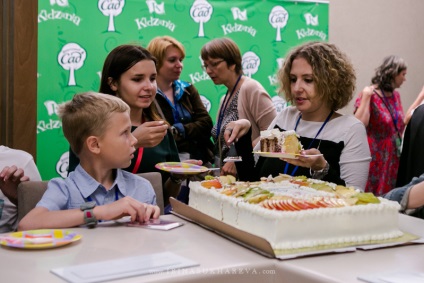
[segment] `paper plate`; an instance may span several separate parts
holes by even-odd
[[[9,247],[25,249],[45,249],[58,247],[63,246],[81,239],[83,235],[81,235],[69,230],[51,229],[43,229],[41,230],[32,230],[26,231],[16,232],[5,234],[0,235],[0,245]]]
[[[162,162],[164,163],[159,163],[155,165],[157,169],[176,174],[196,174],[203,173],[209,171],[209,168],[189,163],[179,162]]]
[[[253,152],[253,153],[263,157],[280,158],[292,159],[296,159],[300,156],[307,157],[313,157],[322,156],[322,154],[310,155],[305,155],[295,154],[280,152],[264,152],[256,151],[258,152]]]

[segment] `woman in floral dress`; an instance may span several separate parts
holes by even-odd
[[[404,120],[404,114],[399,93],[395,89],[400,87],[406,79],[405,78],[407,70],[406,64],[402,58],[395,56],[388,56],[383,61],[382,65],[378,67],[372,80],[372,85],[365,87],[358,97],[355,103],[355,116],[365,124],[372,158],[366,190],[380,196],[395,188],[401,145],[401,138],[405,127]]]

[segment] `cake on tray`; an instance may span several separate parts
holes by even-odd
[[[373,241],[387,240],[400,237],[404,234],[399,230],[398,217],[399,203],[375,197],[370,193],[361,193],[352,188],[348,188],[318,180],[281,175],[272,179],[266,179],[256,182],[232,182],[225,185],[225,179],[216,179],[199,182],[190,182],[190,189],[189,206],[225,223],[242,230],[266,239],[274,249],[287,250],[341,244],[358,245]]]

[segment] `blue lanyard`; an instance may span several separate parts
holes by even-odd
[[[334,111],[331,111],[329,115],[327,117],[322,125],[314,138],[310,143],[307,149],[311,149],[310,148],[316,139],[323,129],[330,119]],[[294,131],[296,131],[302,115],[300,114],[297,120]],[[284,174],[287,174],[289,165],[289,163],[286,163],[284,171]],[[295,176],[294,175],[297,170],[299,166],[296,166],[293,170],[291,174],[291,176]]]
[[[395,112],[395,116],[394,118],[391,110],[392,109],[390,109],[388,101],[386,96],[385,95],[383,90],[381,89],[383,99],[379,96],[382,100],[389,112],[399,137],[400,137],[400,135],[399,131],[397,127],[398,117],[399,119],[399,113],[397,112],[395,106],[393,109],[394,114]],[[396,105],[396,100],[395,103]]]
[[[115,201],[119,200],[118,190],[119,189],[115,188]],[[88,195],[87,200],[90,202],[94,201],[93,200],[90,195],[89,197]],[[99,205],[101,204],[98,204],[96,201],[96,205]]]
[[[217,124],[217,132],[216,134],[218,140],[219,138],[219,134],[220,134],[222,122],[224,117],[225,111],[232,96],[242,76],[243,75],[240,75],[237,80],[229,96],[226,95],[223,102],[223,107],[221,107]],[[228,95],[228,92],[227,93]]]

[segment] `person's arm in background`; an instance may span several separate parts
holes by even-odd
[[[236,121],[233,121],[227,124],[226,129],[224,133],[224,139],[228,145],[234,142],[235,147],[238,155],[242,158],[242,161],[233,163],[237,170],[237,174],[240,181],[255,181],[259,180],[255,167],[255,163],[251,138],[252,131],[251,128],[251,123],[246,119],[241,119]]]
[[[5,196],[14,204],[17,205],[18,203],[17,194],[17,190],[18,186],[21,182],[28,181],[29,177],[24,175],[24,170],[13,165],[14,166],[8,166],[4,167],[0,173],[0,189]]]
[[[414,109],[420,105],[424,100],[424,85],[422,89],[415,100],[406,112],[404,122],[406,126],[408,124],[410,120]]]
[[[239,119],[248,119],[252,125],[252,148],[260,141],[260,131],[266,130],[277,115],[277,112],[273,102],[270,96],[259,82],[252,80],[247,80],[240,89],[238,110],[239,112]]]
[[[415,214],[424,208],[424,173],[418,177],[414,177],[409,183],[401,187],[398,187],[390,191],[383,196],[385,198],[393,201],[397,201],[401,205],[400,212],[405,213],[411,215]]]
[[[366,87],[365,87],[360,95],[361,100],[359,106],[354,113],[356,118],[360,120],[365,126],[366,127],[368,126],[370,117],[370,101],[375,89],[375,86],[368,86]]]

